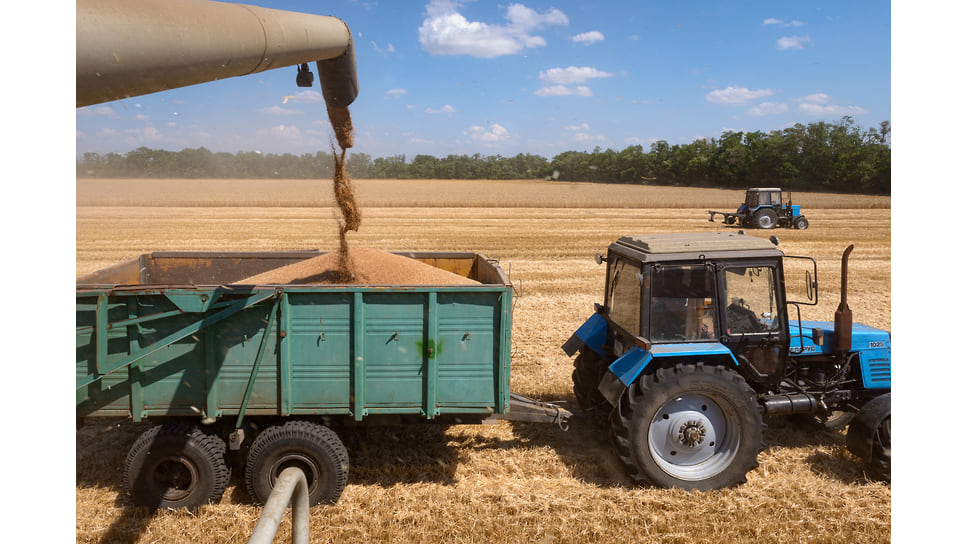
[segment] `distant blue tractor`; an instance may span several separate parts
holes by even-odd
[[[809,257],[786,256],[770,241],[742,233],[715,233],[626,236],[609,245],[607,257],[598,256],[599,262],[607,262],[604,305],[595,304],[596,311],[562,347],[569,356],[576,354],[573,376],[575,396],[585,410],[608,412],[612,437],[620,459],[633,479],[661,487],[707,490],[743,483],[762,449],[764,422],[772,416],[786,416],[829,429],[847,428],[847,449],[867,463],[869,476],[890,481],[890,445],[891,333],[854,322],[846,300],[847,258],[853,246],[843,253],[841,301],[833,322],[801,321],[801,306],[817,305],[816,261]],[[783,269],[805,276],[797,301],[788,299]],[[797,310],[790,318],[787,307]]]
[[[739,206],[736,212],[725,212],[706,210],[710,214],[709,221],[714,221],[716,215],[722,215],[724,225],[736,225],[749,228],[772,229],[776,227],[793,228],[800,230],[808,228],[809,222],[801,213],[801,206],[792,204],[792,192],[786,192],[786,203],[783,202],[783,194],[780,188],[751,188],[747,190],[745,202]]]

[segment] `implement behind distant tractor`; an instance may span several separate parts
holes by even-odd
[[[749,188],[746,193],[745,202],[739,206],[736,212],[724,212],[708,210],[710,223],[714,221],[715,215],[723,215],[723,223],[727,225],[737,225],[748,228],[771,229],[777,227],[794,228],[798,230],[805,230],[809,224],[807,218],[801,214],[800,205],[794,205],[792,201],[792,192],[786,192],[786,203],[783,202],[783,191],[778,188]]]

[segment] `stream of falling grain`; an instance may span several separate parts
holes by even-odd
[[[327,106],[327,111],[342,153],[337,154],[333,147],[334,163],[334,172],[333,183],[334,195],[342,216],[339,222],[339,246],[337,272],[337,280],[347,284],[352,278],[353,274],[346,235],[347,231],[358,231],[361,223],[361,215],[356,202],[355,194],[351,180],[345,170],[345,164],[347,149],[353,146],[353,128],[350,114],[348,108],[334,108]]]

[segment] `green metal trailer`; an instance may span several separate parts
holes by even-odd
[[[153,252],[76,280],[76,404],[78,417],[120,416],[160,422],[133,445],[125,464],[125,485],[136,504],[157,507],[196,507],[219,498],[227,483],[230,452],[246,448],[246,484],[254,499],[264,503],[277,476],[289,465],[301,466],[308,475],[312,503],[336,502],[345,484],[349,461],[333,424],[390,420],[477,423],[493,417],[561,423],[571,414],[556,407],[522,398],[509,392],[512,285],[498,263],[471,252],[397,253],[478,281],[480,285],[241,285],[236,282],[259,273],[320,255],[317,251],[279,252]]]

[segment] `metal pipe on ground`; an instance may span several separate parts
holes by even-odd
[[[308,544],[310,531],[309,516],[309,492],[305,474],[298,467],[289,467],[282,471],[275,484],[254,530],[247,544],[272,544],[283,516],[288,506],[292,502],[292,544]]]

